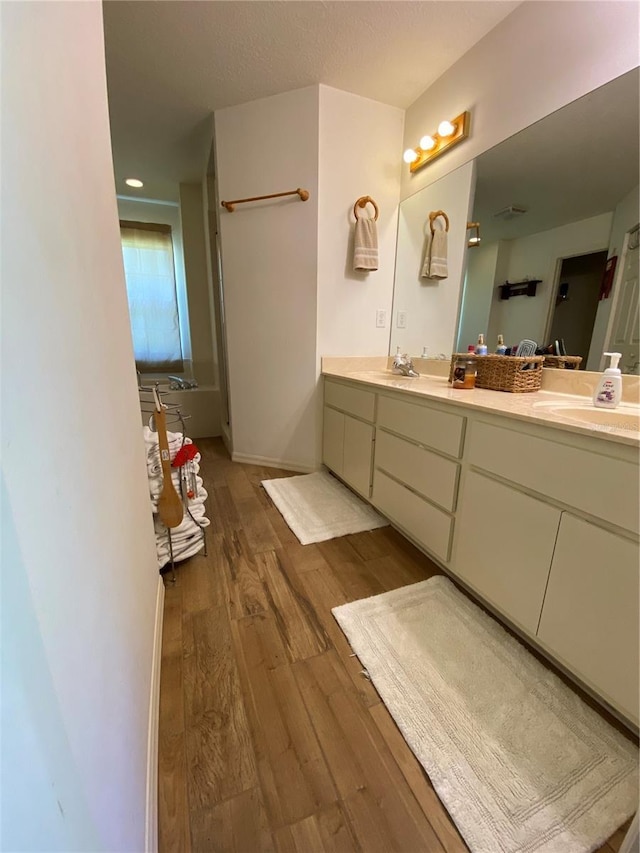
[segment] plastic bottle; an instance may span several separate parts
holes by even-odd
[[[476,355],[487,355],[488,350],[486,345],[484,341],[484,336],[481,332],[478,336],[478,341],[475,350]]]
[[[621,353],[604,353],[603,355],[611,358],[611,365],[605,370],[596,387],[593,399],[594,406],[605,408],[615,408],[620,404],[622,393],[622,386],[621,371],[618,367],[619,358],[623,357]]]
[[[507,347],[505,346],[503,336],[502,334],[499,334],[498,337],[496,352],[497,355],[505,355]]]

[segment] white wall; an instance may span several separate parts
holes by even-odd
[[[498,334],[503,334],[507,347],[517,343],[525,337],[541,342],[545,334],[552,300],[555,296],[554,285],[558,263],[560,259],[607,249],[613,213],[605,213],[598,216],[572,223],[515,240],[505,242],[510,243],[507,278],[511,283],[526,279],[541,279],[535,297],[519,296],[502,301],[499,290],[494,289],[488,334],[488,344],[490,348],[495,344]]]
[[[490,244],[477,246],[467,253],[467,268],[464,285],[463,303],[458,332],[456,351],[465,353],[469,344],[476,344],[479,333],[487,334],[490,310],[492,303],[498,257],[499,241]],[[492,341],[487,341],[488,346],[492,346]]]
[[[318,350],[319,356],[371,356],[384,354],[388,351],[393,289],[398,206],[399,200],[402,135],[404,115],[402,110],[326,86],[320,86],[318,229]],[[372,196],[380,209],[377,223],[379,266],[377,271],[353,271],[354,203],[360,196]],[[384,328],[376,328],[376,309],[385,309],[388,321]],[[359,215],[373,216],[373,208],[369,204]]]
[[[145,797],[152,654],[158,581],[118,227],[109,139],[101,6],[95,3],[17,3],[2,5],[2,248],[2,467],[4,486],[2,509],[2,821],[0,845],[4,850],[142,851],[145,845]]]
[[[612,0],[577,0],[573,2],[526,2],[519,6],[447,71],[406,110],[404,148],[414,147],[423,134],[433,132],[442,118],[450,119],[465,110],[471,110],[471,136],[435,162],[412,175],[405,164],[402,173],[402,198],[408,196],[538,120],[638,65],[639,48],[638,3]]]
[[[220,212],[222,264],[229,359],[230,396],[234,459],[258,458],[302,470],[312,470],[320,464],[319,375],[321,355],[377,355],[387,352],[394,276],[396,227],[400,182],[398,152],[401,147],[403,112],[399,109],[325,86],[316,86],[216,112],[217,173],[221,200],[276,192],[301,186],[310,191],[310,199],[302,204],[297,198],[238,206],[234,213]],[[380,207],[378,229],[380,269],[372,273],[355,273],[352,268],[353,204],[360,195],[371,195]],[[376,311],[380,307],[387,311],[387,327],[376,328]],[[257,158],[255,140],[261,140]]]
[[[395,353],[397,347],[413,356],[420,355],[424,346],[428,347],[429,356],[450,355],[454,349],[468,238],[466,227],[471,215],[475,182],[475,165],[472,161],[403,202],[400,208],[391,347],[391,352]],[[448,278],[438,281],[421,278],[426,232],[429,228],[428,212],[443,209],[451,220],[448,236]],[[405,311],[407,316],[407,329],[397,329],[397,311]]]
[[[640,187],[636,187],[618,203],[614,212],[607,257],[618,256],[616,275],[610,298],[600,301],[596,316],[587,366],[588,370],[603,370],[609,360],[603,358],[602,354],[608,345],[606,340],[611,333],[611,328],[623,273],[624,265],[622,256],[626,233],[632,229],[638,224],[640,217],[639,205],[640,193]]]
[[[220,211],[220,229],[234,459],[270,460],[283,466],[312,470],[316,464],[316,342],[318,230],[318,173],[319,87],[309,87],[215,112],[217,173],[221,201],[287,191],[302,187],[311,193],[307,203],[293,197],[239,205],[234,212]]]

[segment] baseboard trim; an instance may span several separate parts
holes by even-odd
[[[159,576],[158,581],[151,680],[149,715],[147,763],[146,811],[145,832],[145,853],[157,853],[158,847],[158,752],[160,681],[162,635],[165,589],[163,579]]]
[[[242,463],[254,464],[268,467],[272,467],[304,473],[311,473],[319,469],[313,466],[306,466],[291,461],[274,458],[264,457],[234,452],[231,455],[232,461]]]

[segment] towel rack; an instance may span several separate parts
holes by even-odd
[[[306,189],[298,188],[297,189],[290,191],[240,199],[229,201],[222,201],[220,205],[230,212],[234,212],[234,206],[237,204],[287,196],[294,195],[298,195],[303,202],[309,199],[309,193]]]
[[[429,217],[430,229],[432,236],[434,233],[434,224],[435,220],[439,217],[443,217],[445,221],[445,229],[448,233],[450,223],[447,214],[442,210],[437,210],[429,213]]]
[[[358,207],[364,209],[369,202],[372,205],[375,211],[374,220],[378,220],[379,213],[379,209],[376,203],[373,198],[367,195],[362,197],[358,198],[354,205],[353,211],[355,219],[358,219],[357,212],[356,212]]]

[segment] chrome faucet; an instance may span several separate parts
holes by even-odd
[[[398,352],[394,358],[392,368],[392,372],[395,374],[411,377],[418,377],[419,373],[415,369],[411,359],[406,353],[402,355]]]

